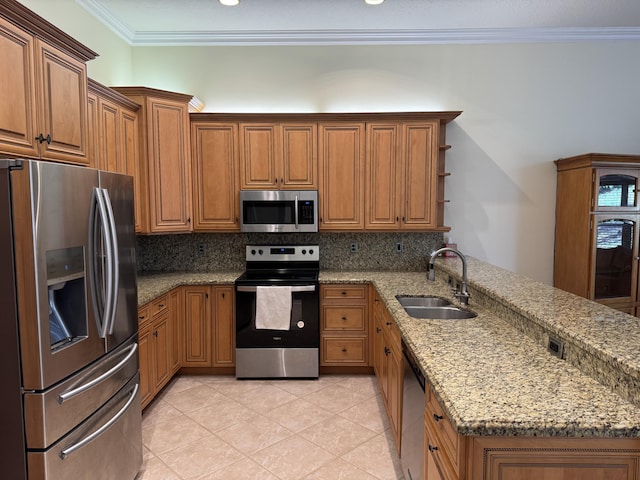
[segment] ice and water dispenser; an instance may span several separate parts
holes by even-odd
[[[87,336],[86,294],[84,250],[82,246],[46,251],[48,299],[49,313],[50,344],[52,350],[57,350],[74,341]]]

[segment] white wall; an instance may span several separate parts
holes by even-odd
[[[25,6],[50,22],[92,50],[100,55],[86,65],[89,77],[105,85],[130,85],[132,81],[132,48],[123,40],[74,1],[70,0],[18,0]]]
[[[91,77],[108,85],[142,85],[196,95],[206,103],[205,112],[320,112],[464,110],[461,116],[448,127],[447,169],[453,174],[446,181],[447,196],[451,201],[445,208],[445,222],[452,227],[451,235],[462,251],[489,262],[548,283],[552,283],[555,192],[555,159],[587,152],[640,153],[640,90],[637,82],[640,77],[640,42],[598,42],[522,45],[476,45],[289,47],[235,47],[129,48],[70,0],[21,0],[28,6],[102,55],[88,66]]]

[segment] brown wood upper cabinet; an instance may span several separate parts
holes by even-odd
[[[437,214],[438,206],[439,144],[439,120],[409,123],[399,122],[371,122],[367,124],[366,167],[366,210],[365,230],[421,230],[439,227]]]
[[[90,79],[89,80],[89,100],[91,104],[89,108],[89,156],[91,164],[102,170],[136,176],[139,147],[138,142],[138,111],[140,106],[133,102],[123,95]],[[136,197],[140,196],[136,192]]]
[[[317,189],[317,162],[316,153],[317,125],[313,123],[252,123],[240,122],[239,129],[241,184],[241,189]]]
[[[193,121],[191,125],[192,152],[193,192],[193,231],[239,231],[239,202],[238,198],[239,182],[238,150],[237,146],[238,128],[237,122],[226,122]]]
[[[0,153],[89,165],[87,150],[87,85],[86,62],[97,55],[17,2],[9,0],[0,3],[0,62],[6,75],[0,75]]]
[[[360,230],[364,229],[365,145],[365,122],[328,122],[319,124],[319,153],[320,179],[319,197],[320,209],[319,230]]]
[[[140,137],[138,191],[143,202],[139,214],[140,233],[157,233],[188,232],[192,230],[191,221],[192,210],[191,185],[190,138],[188,104],[192,96],[143,87],[112,87],[117,91],[125,95],[140,106],[139,115],[139,133]]]

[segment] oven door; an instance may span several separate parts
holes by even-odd
[[[256,295],[257,285],[236,285],[236,348],[319,348],[319,293],[317,284],[291,286],[292,290],[292,304],[289,330],[256,329]]]

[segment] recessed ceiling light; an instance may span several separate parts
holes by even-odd
[[[222,5],[229,6],[235,6],[239,4],[239,0],[219,0]]]
[[[365,4],[366,3],[370,5],[377,5],[382,4],[384,0],[365,0]]]

